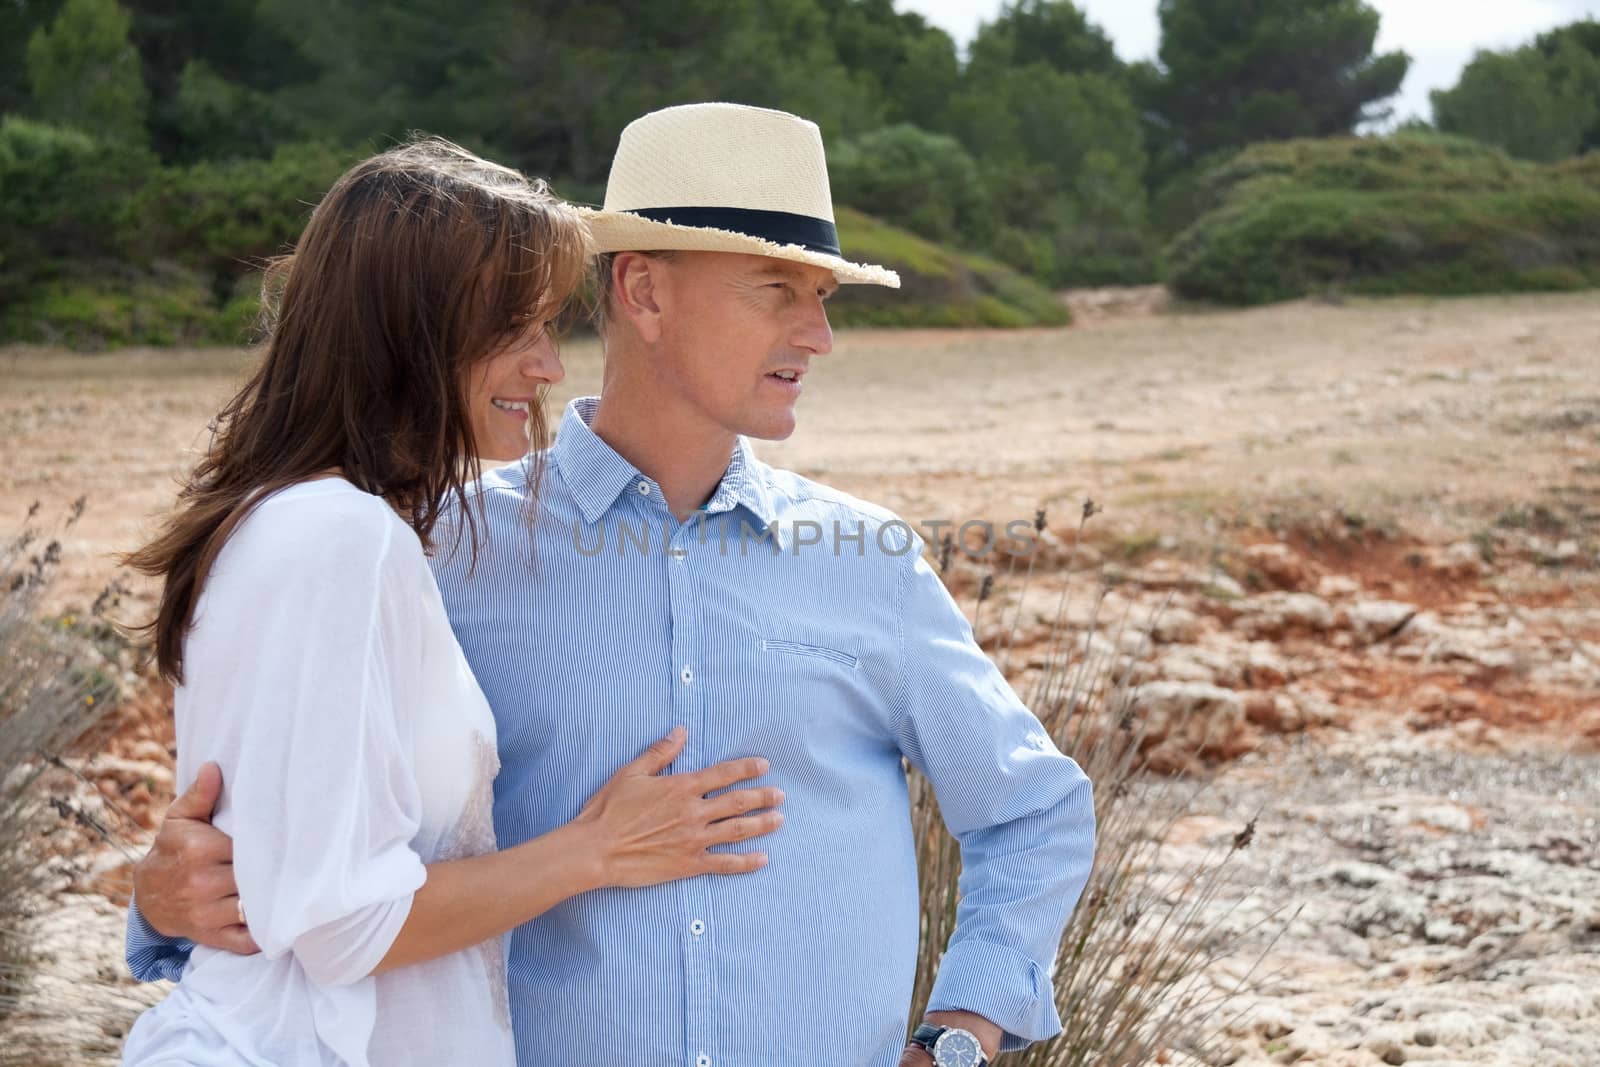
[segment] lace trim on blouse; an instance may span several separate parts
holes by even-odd
[[[439,858],[446,862],[492,853],[497,847],[492,811],[494,781],[500,768],[497,750],[481,733],[473,731],[473,783],[460,818],[445,841]],[[497,1020],[504,1030],[511,1027],[504,934],[481,943],[476,949],[486,971]]]

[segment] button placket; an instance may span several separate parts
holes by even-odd
[[[693,570],[681,565],[695,527],[684,523],[674,530],[664,550],[672,562],[662,560],[668,593],[670,617],[670,653],[678,684],[672,688],[675,719],[688,727],[689,738],[679,759],[682,771],[702,770],[713,746],[706,734],[705,680],[696,676],[701,664],[698,636],[699,617]],[[685,1052],[695,1056],[695,1064],[711,1065],[716,1039],[716,990],[714,940],[709,927],[710,903],[704,878],[686,878],[678,881],[682,927],[685,1004]]]

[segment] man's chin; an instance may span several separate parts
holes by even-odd
[[[772,420],[764,423],[759,426],[744,431],[743,436],[753,439],[771,441],[782,441],[791,437],[797,428],[797,419],[791,414],[786,420]]]

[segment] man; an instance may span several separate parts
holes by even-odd
[[[488,541],[474,568],[459,556],[437,560],[436,573],[455,632],[496,714],[501,748],[495,812],[502,848],[566,823],[615,768],[676,724],[688,726],[688,742],[672,770],[689,772],[733,755],[765,755],[786,796],[784,829],[755,845],[771,858],[760,873],[582,895],[515,931],[511,942],[510,995],[520,1064],[869,1065],[971,1065],[1059,1031],[1049,976],[1063,926],[1087,878],[1094,848],[1090,783],[1056,748],[980,649],[909,527],[884,510],[758,461],[746,441],[790,436],[804,376],[833,343],[823,303],[841,281],[898,285],[893,272],[844,260],[838,248],[819,130],[796,116],[731,104],[670,107],[637,120],[622,135],[602,210],[589,219],[602,257],[606,364],[602,396],[573,402],[548,453],[529,552],[526,483],[516,468],[484,478]],[[958,926],[944,957],[926,1023],[908,1045],[903,1030],[918,939],[917,883],[902,757],[928,775],[964,858]],[[231,891],[222,865],[171,862],[190,847],[159,843],[136,877],[138,896],[161,928],[248,949],[247,934],[213,918]],[[185,795],[162,837],[196,839],[220,856],[228,846],[183,816],[204,816],[210,797]],[[164,945],[134,913],[129,962],[147,975]]]

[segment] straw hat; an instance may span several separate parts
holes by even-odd
[[[898,274],[880,266],[849,262],[840,252],[821,135],[816,124],[786,112],[725,103],[702,103],[667,108],[644,115],[625,127],[611,168],[603,210],[583,209],[599,252],[674,250],[717,251],[753,254],[813,264],[831,270],[838,282],[900,287]]]

